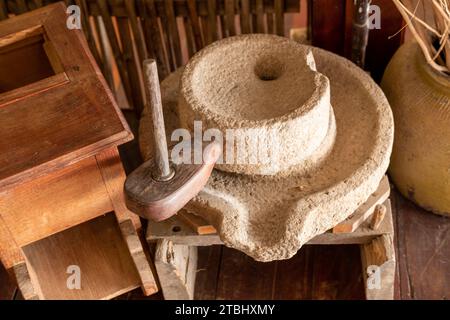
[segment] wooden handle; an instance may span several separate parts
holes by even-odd
[[[154,221],[161,221],[166,219],[177,213],[181,209],[194,197],[197,195],[206,184],[216,162],[220,156],[222,146],[215,141],[204,146],[203,156],[204,160],[202,164],[174,164],[175,174],[173,178],[167,181],[158,181],[151,177],[150,172],[154,172],[155,163],[152,159],[144,163],[127,177],[124,188],[126,204],[129,210],[146,219],[150,219]]]
[[[155,151],[154,159],[155,163],[153,175],[153,178],[160,181],[165,181],[171,179],[174,173],[169,163],[167,143],[165,129],[159,81],[156,62],[154,59],[148,59],[143,62],[143,68],[145,83],[145,87],[147,102],[150,106],[152,122],[152,128]]]

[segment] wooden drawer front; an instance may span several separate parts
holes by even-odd
[[[45,177],[42,177],[4,192],[0,196],[0,214],[18,245],[22,246],[73,226],[113,210],[113,208],[96,161],[95,157],[91,157]]]

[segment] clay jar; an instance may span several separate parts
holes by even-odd
[[[393,111],[395,126],[395,133],[393,151],[389,170],[391,178],[402,194],[424,208],[438,214],[450,216],[450,76],[439,73],[433,69],[427,64],[419,47],[415,42],[405,44],[399,49],[390,62],[385,72],[381,85],[388,99]]]

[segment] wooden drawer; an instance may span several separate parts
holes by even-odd
[[[103,214],[114,210],[95,157],[91,157],[69,167],[49,175],[18,186],[0,194],[0,215],[18,245],[23,246]]]

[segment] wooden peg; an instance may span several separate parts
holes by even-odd
[[[386,214],[387,209],[385,205],[384,205],[381,204],[376,206],[374,211],[370,225],[370,227],[372,230],[376,230],[378,229]]]
[[[127,207],[133,212],[146,219],[157,221],[165,220],[179,211],[190,200],[197,195],[205,185],[220,154],[222,146],[215,142],[209,144],[203,147],[203,164],[174,164],[169,161],[162,106],[156,62],[151,59],[144,61],[144,75],[146,79],[146,91],[151,111],[155,153],[153,158],[143,164],[127,177],[124,188]],[[190,160],[195,158],[191,155]]]

